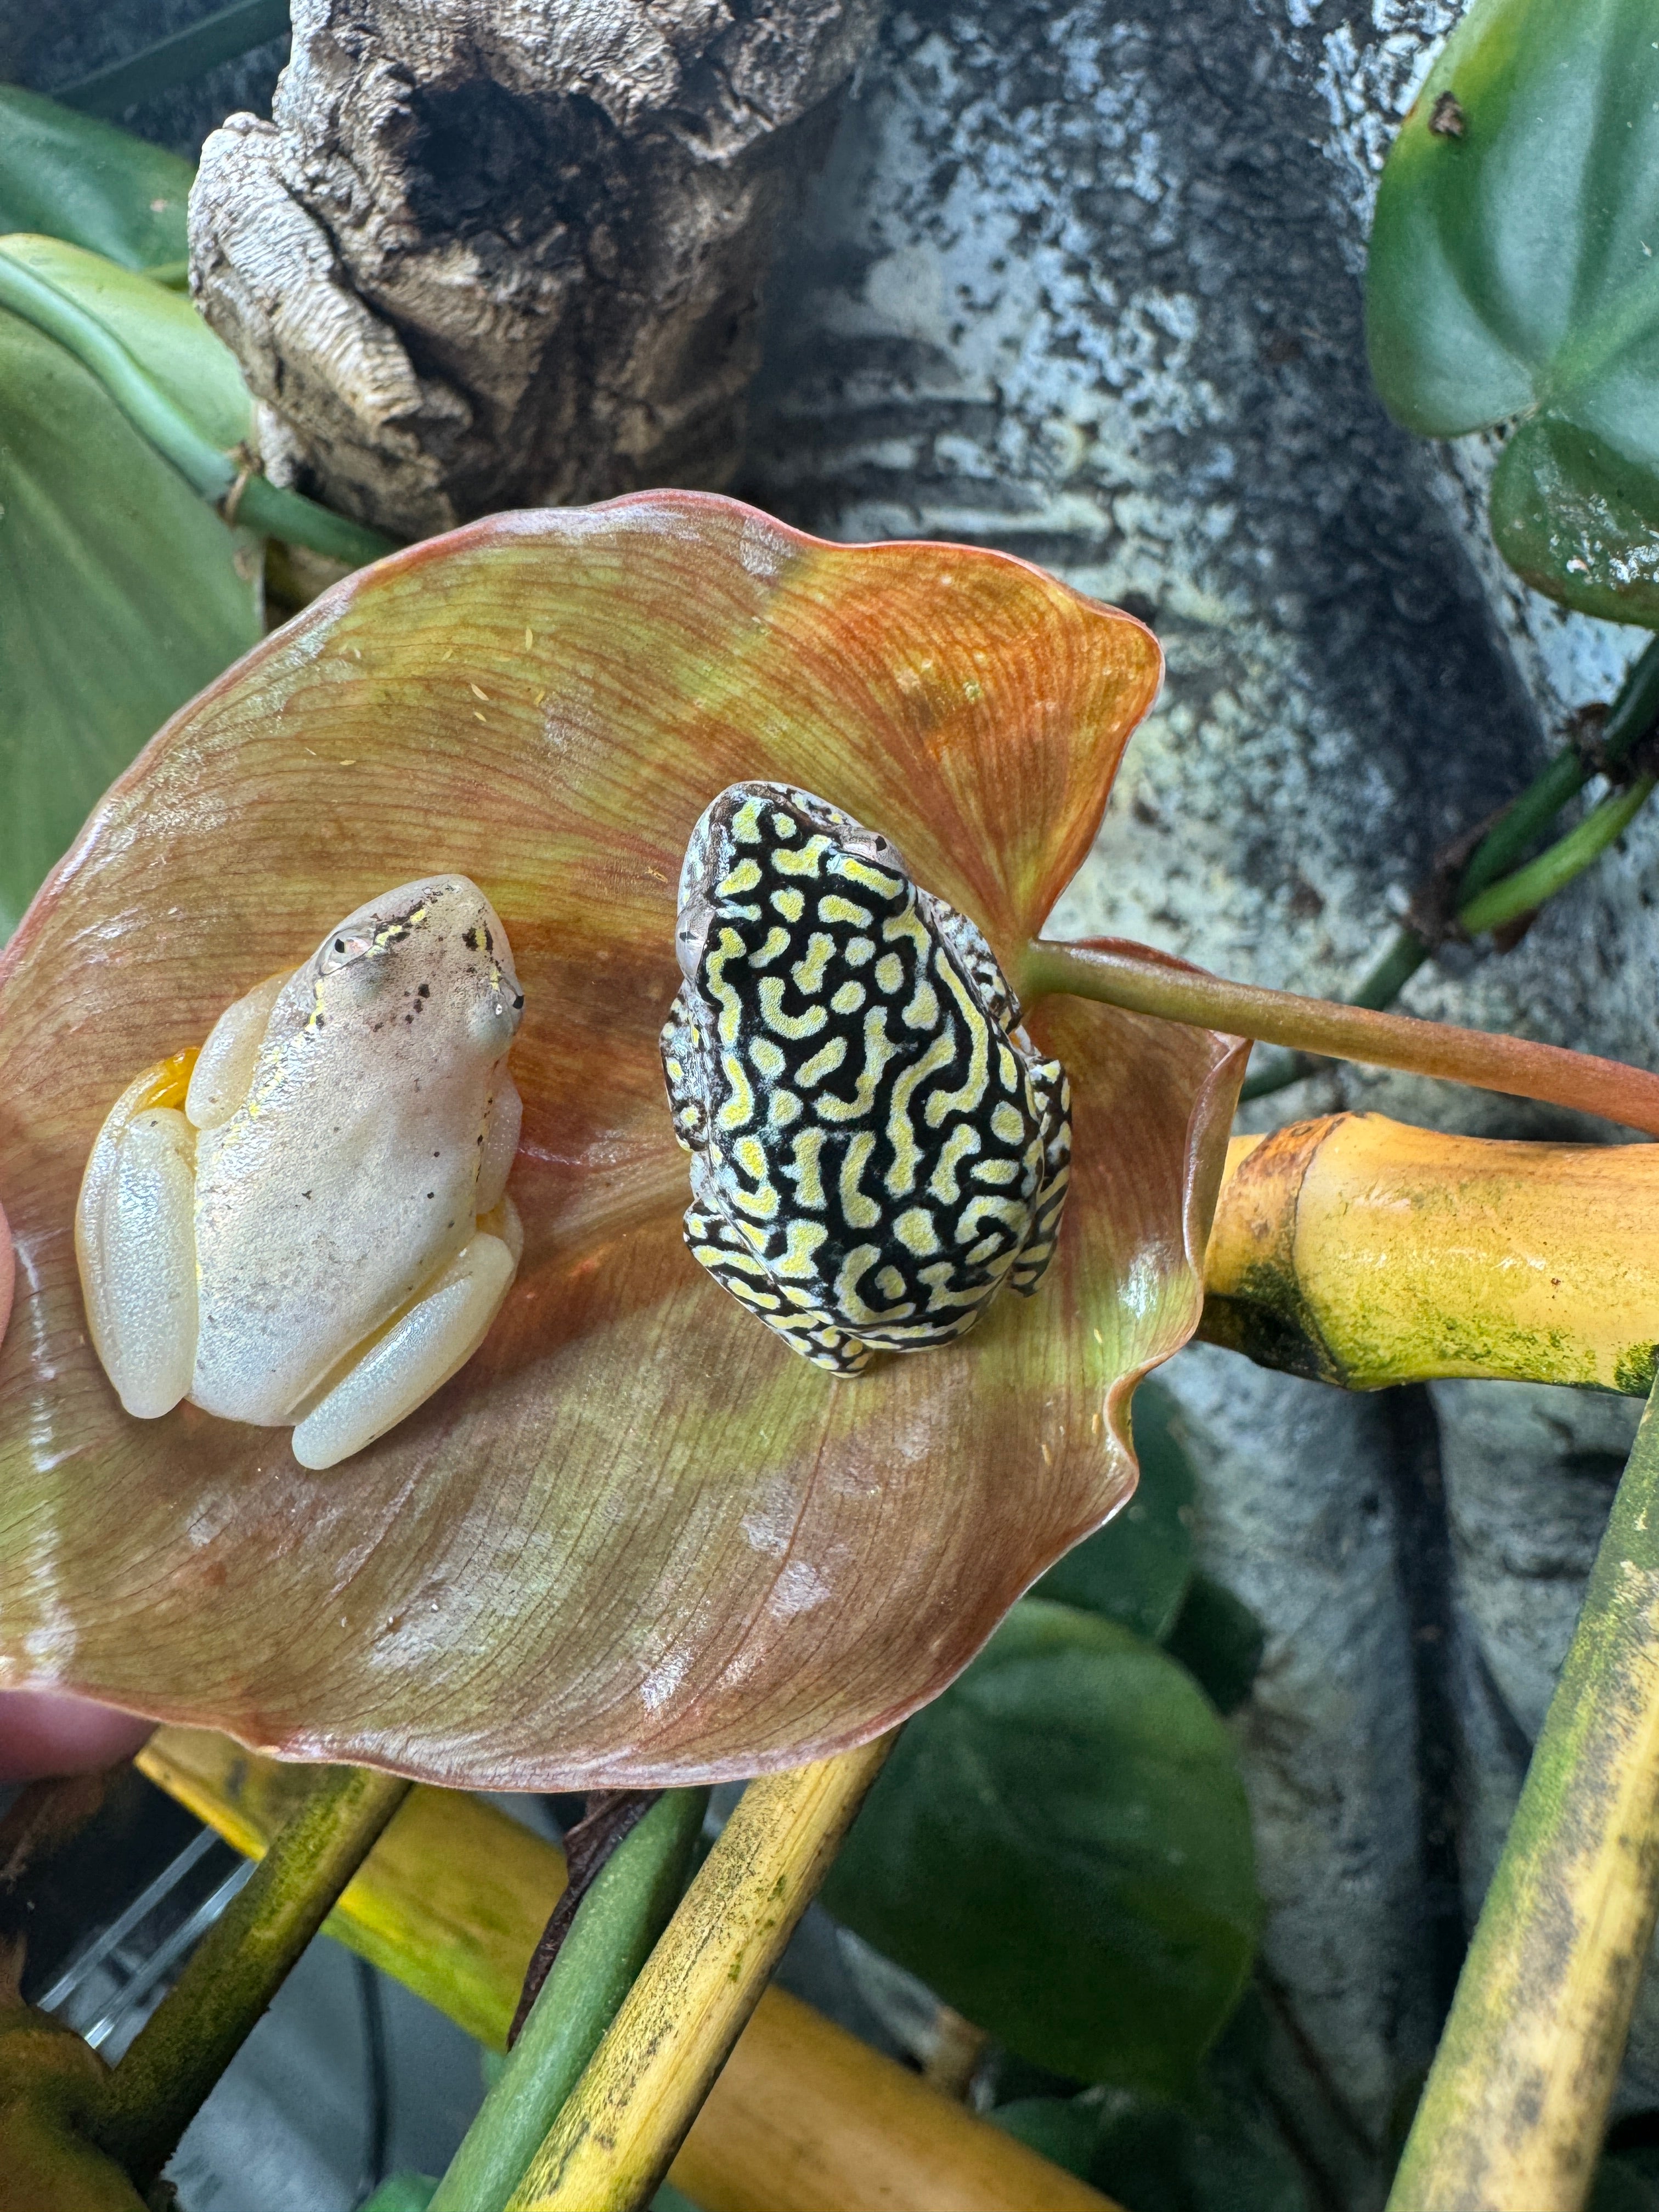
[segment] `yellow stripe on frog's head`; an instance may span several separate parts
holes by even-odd
[[[766,842],[760,819],[762,810],[769,802],[761,795],[752,795],[744,800],[732,816],[729,831],[734,842],[742,844],[755,844]]]
[[[833,864],[834,872],[885,900],[896,900],[907,889],[904,878],[888,872],[853,853],[842,852]]]

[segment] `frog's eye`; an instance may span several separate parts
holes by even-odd
[[[374,950],[374,939],[361,933],[337,934],[326,944],[318,959],[317,966],[319,975],[327,975],[362,958]]]
[[[901,852],[892,842],[879,833],[860,828],[845,841],[848,850],[881,867],[908,876],[909,872]]]

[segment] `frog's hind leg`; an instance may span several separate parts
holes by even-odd
[[[304,1467],[326,1469],[358,1451],[411,1413],[464,1364],[478,1348],[514,1279],[520,1236],[514,1216],[501,1222],[506,1237],[480,1230],[436,1278],[367,1348],[356,1354],[345,1371],[294,1427],[292,1443],[295,1457]],[[503,1200],[491,1217],[492,1226],[509,1213],[510,1201]]]
[[[693,1204],[683,1218],[685,1241],[694,1257],[727,1291],[769,1327],[797,1353],[832,1374],[847,1376],[860,1375],[871,1360],[871,1347],[844,1329],[817,1307],[795,1303],[774,1284],[763,1263],[723,1217]]]
[[[1044,1149],[1042,1179],[1037,1193],[1032,1224],[1006,1279],[1014,1291],[1030,1296],[1037,1287],[1051,1260],[1068,1188],[1072,1139],[1069,1081],[1060,1061],[1050,1060],[1032,1065],[1029,1070],[1033,1097],[1042,1117]]]
[[[90,1334],[98,1355],[128,1414],[149,1419],[165,1414],[185,1397],[191,1382],[198,1331],[194,1211],[195,1132],[183,1110],[155,1100],[182,1096],[182,1082],[167,1084],[166,1066],[137,1079],[114,1106],[94,1143],[76,1205],[75,1238]]]

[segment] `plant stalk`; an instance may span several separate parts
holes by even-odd
[[[854,1751],[750,1784],[510,2200],[510,2212],[626,2212],[648,2202],[759,1998],[794,1927],[811,1900],[895,1739],[890,1735]]]
[[[672,2179],[700,2205],[763,2206],[775,2212],[893,2212],[893,2207],[951,2207],[961,2212],[1112,2212],[1098,2194],[1009,2135],[930,2090],[912,2073],[774,1985],[766,1991],[679,2152]],[[480,1797],[417,1784],[396,1820],[343,1895],[325,1930],[377,1964],[491,2049],[503,2050],[528,1960],[565,1878],[560,1850]],[[138,1769],[248,1855],[264,1850],[303,1770],[263,1757],[207,1732],[163,1726],[137,1756]]]
[[[501,2212],[534,2154],[609,2027],[679,1900],[709,1796],[707,1789],[678,1789],[665,1793],[615,1850],[585,1897],[507,2061],[432,2199],[430,2212]]]
[[[1471,933],[1497,927],[1530,911],[1569,883],[1619,836],[1655,786],[1648,780],[1620,819],[1613,817],[1631,799],[1628,793],[1613,793],[1587,821],[1565,835],[1551,850],[1499,882],[1600,768],[1617,768],[1659,723],[1659,639],[1654,640],[1632,665],[1607,715],[1596,760],[1570,746],[1559,752],[1500,816],[1473,854],[1459,881],[1457,921]],[[1386,1009],[1432,953],[1429,942],[1410,926],[1403,927],[1348,1001],[1374,1010]],[[1242,1088],[1241,1103],[1275,1093],[1313,1072],[1315,1062],[1304,1054],[1293,1054],[1251,1073]],[[1592,822],[1601,826],[1586,840]]]
[[[1598,766],[1620,766],[1659,720],[1659,638],[1644,649],[1627,672],[1601,732],[1598,761],[1570,746],[1556,756],[1495,823],[1470,860],[1458,886],[1460,907],[1511,869],[1562,809],[1598,771]]]
[[[222,1917],[199,1943],[180,1977],[110,2075],[94,2127],[100,2144],[126,2168],[142,2191],[156,2180],[194,2116],[267,2007],[411,1786],[404,1779],[357,1768],[329,1769]]]
[[[1622,834],[1652,793],[1659,779],[1650,775],[1638,778],[1625,789],[1609,794],[1585,818],[1531,862],[1490,885],[1459,909],[1459,922],[1471,935],[1494,929],[1534,910],[1582,872]]]
[[[1389,2203],[1389,2212],[1516,2212],[1524,2206],[1578,2212],[1588,2197],[1659,1905],[1659,1387],[1655,1388],[1617,1492],[1574,1637],[1482,1914]]]
[[[0,250],[0,307],[14,313],[61,343],[99,382],[133,428],[184,477],[197,494],[218,507],[234,498],[234,519],[246,526],[357,566],[395,550],[392,541],[249,471],[203,435],[114,335],[82,306],[40,275]]]
[[[1026,1000],[1058,991],[1161,1018],[1220,1030],[1312,1053],[1402,1070],[1571,1108],[1659,1136],[1659,1076],[1623,1064],[1504,1035],[1468,1029],[1222,980],[1120,939],[1066,944],[1040,939],[1028,945],[1021,969],[1020,996]]]

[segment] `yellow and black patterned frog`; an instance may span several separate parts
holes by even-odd
[[[840,1376],[860,1374],[875,1351],[913,1352],[961,1335],[1004,1283],[1029,1294],[1050,1261],[1066,1188],[1071,1139],[1068,1081],[1059,1061],[1042,1058],[1018,1025],[1018,1009],[989,945],[974,923],[915,883],[893,845],[818,797],[778,783],[732,785],[702,813],[689,844],[680,884],[676,945],[684,980],[661,1037],[675,1134],[691,1156],[692,1203],[684,1218],[686,1243],[703,1267],[799,1354]]]

